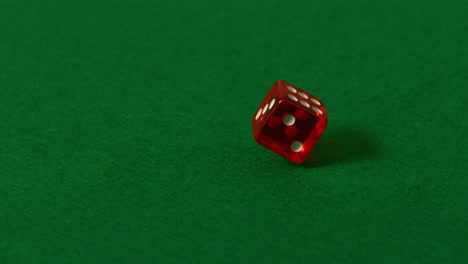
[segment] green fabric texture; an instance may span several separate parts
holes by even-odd
[[[28,1],[6,0],[0,2],[0,263],[463,263],[468,259],[467,106],[467,0],[442,1],[340,0],[316,1],[277,1],[273,0],[199,1]],[[329,124],[307,163],[295,164],[255,143],[249,123],[265,94],[277,79],[285,80],[322,99],[328,108]]]

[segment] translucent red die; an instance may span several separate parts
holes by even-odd
[[[263,100],[252,119],[252,129],[254,138],[259,144],[272,151],[296,163],[301,163],[306,159],[324,130],[328,121],[326,108],[321,100],[313,96],[293,85],[284,81],[279,80],[275,82],[272,87]]]

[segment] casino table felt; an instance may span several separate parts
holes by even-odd
[[[0,3],[0,263],[462,263],[468,259],[467,108],[467,1],[365,1],[280,1],[272,0],[244,1],[104,1],[5,0]],[[250,122],[265,94],[276,80],[285,80],[322,99],[327,108],[329,124],[306,163],[295,164],[255,143]]]

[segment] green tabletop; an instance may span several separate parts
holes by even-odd
[[[468,257],[468,170],[467,0],[439,1],[344,0],[304,1],[249,0],[165,1],[35,1],[5,0],[0,2],[0,263],[444,263],[464,263]],[[271,85],[281,78],[322,99],[328,110],[329,124],[306,163],[295,164],[258,145],[252,137],[251,119]]]

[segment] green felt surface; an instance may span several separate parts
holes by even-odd
[[[0,2],[0,263],[463,263],[468,258],[467,229],[467,105],[467,2],[463,0],[443,1],[275,1],[269,0],[247,1],[27,1],[5,0]],[[329,124],[307,164],[294,164],[256,144],[251,135],[250,120],[268,89],[277,79],[287,80],[325,101],[329,114]]]

